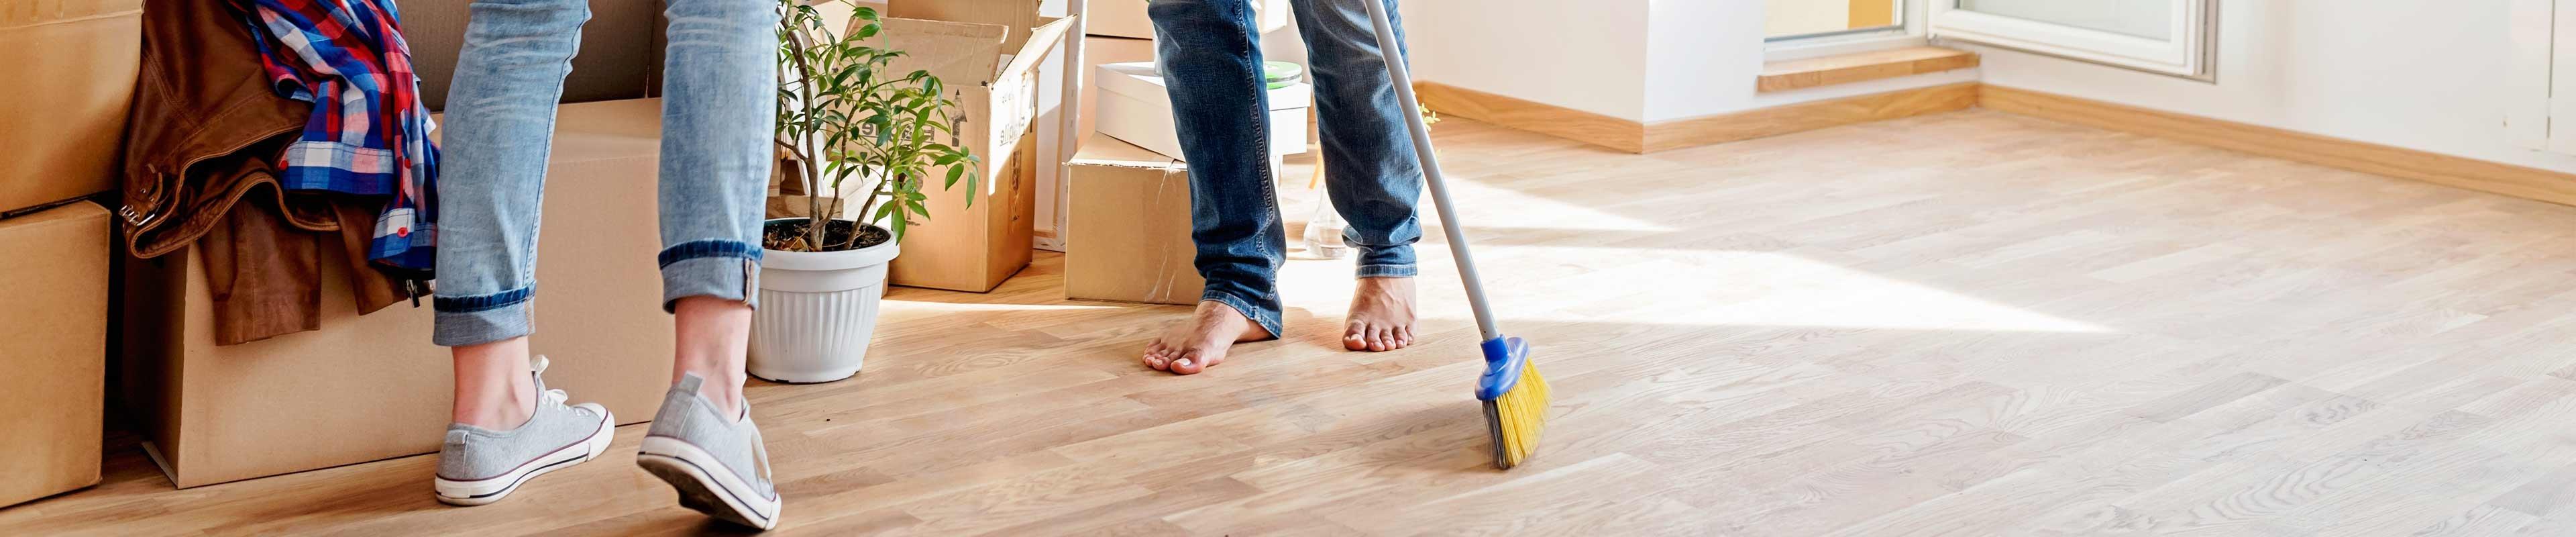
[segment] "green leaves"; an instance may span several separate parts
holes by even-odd
[[[869,223],[885,226],[899,241],[916,218],[925,222],[931,218],[922,178],[944,173],[943,189],[954,190],[962,180],[968,208],[975,202],[981,160],[965,149],[940,143],[939,136],[955,136],[953,109],[959,105],[947,97],[944,83],[926,70],[915,70],[895,78],[886,68],[905,52],[870,45],[882,33],[882,18],[874,8],[859,6],[852,0],[827,0],[855,8],[856,28],[831,28],[821,13],[801,0],[782,0],[779,59],[782,73],[776,133],[780,144],[809,165],[796,167],[818,191],[844,193],[843,182],[854,178],[874,185],[857,214]],[[814,231],[808,241],[819,250],[845,249],[855,244],[825,244],[821,232],[832,212],[818,210],[808,228]]]

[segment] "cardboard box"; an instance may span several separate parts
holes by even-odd
[[[974,292],[987,292],[1026,266],[1032,257],[1037,167],[1035,128],[1057,128],[1057,124],[1036,125],[1039,63],[1064,42],[1074,20],[1038,16],[1036,3],[1008,0],[913,0],[892,2],[880,38],[907,53],[892,65],[896,73],[924,69],[940,77],[961,111],[950,142],[981,157],[979,190],[968,193],[940,190],[936,183],[925,189],[930,216],[908,229],[903,254],[890,265],[893,284]],[[933,178],[944,178],[945,168],[933,169]]]
[[[1201,298],[1205,282],[1194,267],[1195,248],[1191,238],[1191,205],[1186,163],[1114,139],[1102,137],[1089,141],[1068,165],[1071,174],[1068,234],[1063,280],[1067,298],[1190,305]]]
[[[0,148],[7,148],[8,155],[0,160],[0,214],[115,189],[122,140],[141,55],[140,17],[143,0],[0,0],[0,78],[9,84],[0,101]]]
[[[1177,135],[1172,105],[1163,79],[1152,63],[1112,63],[1100,65],[1094,75],[1101,90],[1097,127],[1101,133],[1177,159],[1185,159]],[[1270,156],[1302,153],[1306,150],[1307,116],[1313,96],[1312,83],[1300,82],[1268,91]]]
[[[124,302],[126,396],[143,423],[149,451],[178,487],[189,487],[437,451],[448,418],[453,379],[447,349],[430,344],[432,309],[401,304],[362,317],[355,313],[338,248],[324,248],[323,329],[231,346],[213,345],[213,312],[201,257],[195,251],[127,262]],[[672,353],[671,321],[661,309],[662,284],[654,258],[660,247],[654,185],[658,164],[660,105],[656,99],[563,105],[558,114],[540,232],[534,349],[553,358],[546,380],[579,400],[600,402],[625,423],[649,420],[668,384]]]
[[[1150,0],[1089,0],[1085,6],[1086,30],[1087,35],[1146,39],[1154,39],[1154,27],[1146,10]],[[1263,34],[1287,27],[1290,14],[1289,0],[1251,0],[1255,11],[1254,19]]]
[[[0,507],[92,485],[100,481],[111,245],[109,212],[93,203],[78,202],[0,221],[0,285],[0,366],[9,372],[0,376],[0,405],[11,417],[0,421]]]

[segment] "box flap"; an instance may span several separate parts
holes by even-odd
[[[1074,18],[1067,18],[1049,18],[1045,24],[1036,28],[1028,34],[1030,38],[1023,43],[1017,45],[1016,51],[1008,65],[1002,68],[996,78],[1006,77],[1012,74],[1024,72],[1032,68],[1063,42],[1063,36],[1070,31]]]
[[[1097,86],[1104,91],[1152,101],[1165,101],[1169,98],[1164,79],[1160,75],[1153,62],[1101,63],[1095,76]],[[1304,81],[1287,86],[1269,90],[1269,109],[1283,110],[1309,107],[1312,99],[1312,85]]]
[[[1043,24],[1039,9],[1039,2],[1035,0],[888,0],[886,17],[1000,25],[1015,30],[1036,28]],[[1014,30],[1014,37],[1005,40],[999,50],[1017,50],[1030,40],[1030,36]]]
[[[900,75],[917,70],[926,70],[950,86],[986,86],[995,80],[1003,44],[1010,32],[1008,27],[998,25],[914,19],[888,18],[883,21],[883,30],[877,38],[886,41],[881,45],[904,51],[904,55],[893,60],[889,65]]]
[[[1095,136],[1086,141],[1074,157],[1067,161],[1068,166],[1098,166],[1182,170],[1186,170],[1186,163],[1147,149],[1107,136]]]

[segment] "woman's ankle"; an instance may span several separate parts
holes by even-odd
[[[702,379],[699,392],[720,410],[735,415],[740,415],[742,386],[747,380],[745,369],[752,313],[750,306],[742,302],[707,296],[694,296],[680,299],[674,303],[675,347],[673,383],[677,384],[683,374],[695,374]]]
[[[454,363],[455,387],[451,416],[454,422],[495,430],[513,429],[525,423],[533,413],[536,397],[526,337],[481,344],[455,347],[451,350]]]

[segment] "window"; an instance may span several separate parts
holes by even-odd
[[[2215,0],[1931,0],[1930,33],[1936,38],[1953,39],[2209,81],[2214,76]]]
[[[1765,0],[1765,61],[1783,61],[1834,55],[1922,46],[1927,43],[1923,35],[1926,0]]]
[[[1902,33],[1905,29],[1904,0],[1766,0],[1765,41],[1771,43],[1826,37],[1876,33]]]

